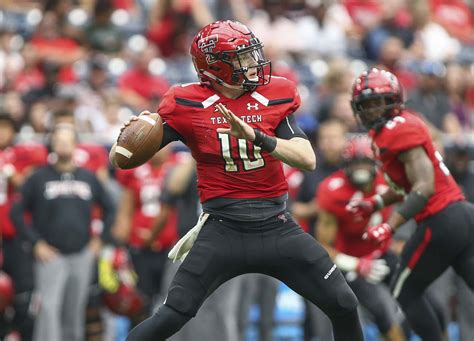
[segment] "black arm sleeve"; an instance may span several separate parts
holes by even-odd
[[[165,121],[163,124],[163,137],[160,149],[164,147],[170,143],[170,142],[177,141],[181,141],[185,144],[185,141],[183,137],[174,129],[168,124]]]
[[[306,139],[308,139],[307,135],[301,129],[296,122],[296,117],[292,114],[291,114],[281,121],[277,128],[276,129],[276,137],[288,140],[295,137],[300,137]]]

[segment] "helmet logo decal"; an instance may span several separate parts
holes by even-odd
[[[215,35],[211,35],[199,41],[198,46],[201,51],[206,55],[206,61],[209,65],[210,64],[217,62],[218,59],[215,56],[213,52],[216,47],[216,44],[218,40],[218,36],[216,33]]]

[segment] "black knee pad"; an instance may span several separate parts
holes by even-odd
[[[348,313],[353,311],[357,309],[358,304],[358,300],[357,298],[351,289],[347,286],[346,286],[345,290],[339,290],[338,294],[337,295],[337,300],[343,313],[346,312]]]
[[[332,287],[332,290],[336,291],[334,294],[336,298],[336,304],[326,308],[324,311],[330,318],[343,316],[352,313],[357,310],[358,303],[358,299],[350,288],[345,281],[339,284]]]
[[[165,303],[168,306],[181,313],[194,317],[196,314],[199,306],[197,301],[192,295],[192,293],[186,290],[182,286],[176,285],[170,288],[167,295]]]

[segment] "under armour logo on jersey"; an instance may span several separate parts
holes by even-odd
[[[258,110],[258,103],[250,104],[252,103],[247,103],[247,109],[250,110]]]
[[[285,223],[287,222],[287,219],[284,213],[281,214],[276,217],[281,220]]]

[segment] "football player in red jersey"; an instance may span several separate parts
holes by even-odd
[[[394,269],[398,259],[394,254],[386,251],[388,243],[381,248],[369,241],[360,240],[367,226],[377,224],[387,219],[390,213],[390,208],[385,208],[368,216],[359,216],[353,215],[345,209],[347,204],[356,199],[368,198],[386,191],[388,187],[381,172],[376,170],[376,166],[369,140],[366,136],[358,136],[348,141],[342,153],[344,168],[331,174],[318,186],[317,203],[320,209],[319,217],[315,231],[317,238],[326,249],[336,264],[345,274],[348,282],[362,305],[374,316],[374,320],[379,330],[387,340],[405,340],[401,329],[396,320],[396,302],[388,300],[383,288],[379,283],[387,281],[390,270]]]
[[[128,341],[164,340],[180,329],[198,310],[204,300],[222,283],[241,274],[252,272],[262,273],[277,278],[321,308],[331,319],[336,340],[363,340],[357,312],[357,300],[340,271],[333,263],[324,248],[298,226],[286,210],[287,185],[282,168],[282,161],[299,169],[313,170],[316,163],[314,152],[306,136],[296,124],[293,112],[301,105],[295,84],[283,78],[271,77],[271,63],[265,59],[261,43],[246,26],[234,21],[217,21],[201,29],[192,42],[191,53],[201,83],[173,86],[165,95],[157,111],[164,120],[163,146],[173,140],[181,140],[189,147],[197,163],[198,187],[204,212],[196,226],[169,252],[172,259],[185,259],[171,284],[165,302],[154,315],[135,328],[128,337]],[[114,164],[115,147],[109,156]]]
[[[9,215],[15,191],[20,187],[33,168],[46,163],[47,151],[43,146],[38,144],[27,144],[15,145],[15,127],[14,122],[9,113],[3,111],[0,115],[0,267],[11,276],[15,287],[15,298],[13,304],[14,312],[13,319],[0,316],[0,339],[4,339],[11,330],[19,331],[22,340],[31,340],[32,336],[36,311],[33,298],[34,282],[31,246],[25,239],[18,235]]]
[[[144,296],[144,306],[137,316],[132,317],[132,325],[136,325],[147,317],[151,310],[153,296],[160,293],[163,274],[168,252],[177,239],[177,219],[175,210],[170,202],[162,196],[162,190],[165,178],[173,163],[170,159],[169,152],[164,151],[161,153],[157,153],[150,161],[132,170],[118,170],[116,176],[123,189],[115,222],[112,232],[118,240],[125,242],[129,247],[130,257],[138,277],[137,287]],[[156,230],[157,237],[150,241],[150,236],[152,228]],[[165,215],[165,219],[157,219],[160,213]]]
[[[374,68],[361,74],[354,82],[352,93],[352,105],[354,113],[369,130],[373,141],[373,148],[391,189],[383,194],[352,202],[349,209],[356,214],[371,215],[375,210],[398,201],[402,201],[398,208],[391,214],[387,221],[368,228],[364,238],[377,243],[382,243],[389,239],[395,230],[407,220],[414,218],[418,224],[418,228],[405,246],[401,256],[401,260],[392,289],[414,331],[424,340],[441,341],[441,328],[430,305],[422,295],[426,288],[450,266],[474,289],[474,207],[466,201],[459,187],[453,179],[440,154],[435,149],[426,124],[420,118],[404,109],[403,93],[398,79],[389,72]]]

